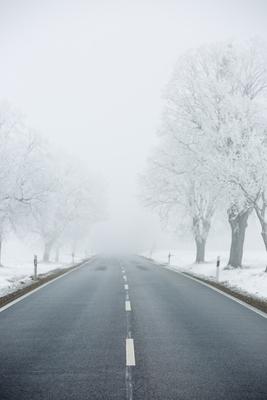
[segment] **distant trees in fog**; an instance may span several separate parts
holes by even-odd
[[[166,107],[163,115],[158,148],[150,158],[147,170],[143,179],[144,197],[146,204],[155,208],[165,220],[172,220],[186,215],[190,223],[197,249],[196,262],[203,262],[205,258],[205,246],[213,216],[216,210],[224,210],[230,224],[232,237],[228,265],[235,267],[242,266],[243,247],[248,217],[254,209],[262,226],[262,236],[267,250],[267,184],[266,180],[267,164],[267,125],[266,116],[267,74],[266,53],[265,46],[254,40],[244,44],[228,43],[215,44],[189,51],[179,59],[165,93]]]
[[[55,151],[35,132],[29,129],[24,123],[22,118],[7,104],[1,102],[0,107],[0,258],[2,243],[9,231],[13,230],[36,235],[40,238],[43,244],[43,261],[50,261],[52,251],[59,253],[59,248],[67,243],[73,249],[73,243],[83,239],[92,224],[98,220],[103,218],[105,206],[104,192],[100,182],[93,176],[89,174],[79,162],[71,157],[65,157]]]

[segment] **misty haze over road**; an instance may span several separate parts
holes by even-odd
[[[267,0],[0,0],[0,400],[267,400],[267,355],[266,346],[267,294]]]
[[[151,226],[149,233],[159,246],[176,246],[177,238],[162,232],[157,218],[141,205],[138,199],[138,174],[142,173],[151,149],[157,142],[156,133],[159,127],[164,102],[162,96],[178,57],[189,49],[203,45],[233,38],[239,40],[258,36],[265,38],[267,33],[266,20],[267,7],[265,0],[209,0],[201,1],[193,0],[183,1],[169,0],[145,1],[103,0],[27,1],[12,0],[0,3],[0,49],[2,62],[0,78],[1,98],[7,100],[27,116],[27,121],[61,149],[71,153],[103,178],[108,186],[109,218],[93,239],[97,246],[106,230],[138,230],[140,236],[145,227]],[[220,234],[227,240],[225,231],[220,228]]]

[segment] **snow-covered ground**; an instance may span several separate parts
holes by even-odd
[[[33,268],[33,261],[29,262],[23,262],[16,264],[12,264],[8,266],[0,266],[0,297],[13,291],[25,284],[32,282]],[[38,274],[44,274],[56,269],[66,268],[67,264],[55,263],[38,263]]]
[[[267,255],[265,251],[261,252],[252,252],[254,251],[245,252],[243,261],[244,267],[241,269],[237,269],[225,270],[224,267],[226,266],[228,258],[228,252],[223,251],[211,252],[207,252],[206,258],[207,262],[203,264],[193,264],[194,256],[194,252],[192,251],[170,250],[171,256],[171,266],[180,270],[211,279],[215,279],[216,275],[216,259],[218,255],[221,257],[221,264],[219,274],[219,281],[227,285],[238,289],[258,297],[267,299],[267,273],[264,272],[267,264]],[[152,258],[158,262],[167,263],[169,250],[161,250],[162,251],[156,251],[152,254]]]
[[[35,243],[31,245],[22,241],[11,238],[13,239],[4,243],[2,255],[2,262],[3,266],[0,266],[0,297],[12,292],[19,288],[32,282],[32,276],[34,271],[33,262],[34,253],[38,255],[38,260],[42,260],[42,252]],[[72,264],[72,257],[69,251],[62,252],[59,263],[54,262],[48,263],[38,262],[38,274],[45,274],[50,273],[54,270],[70,267]],[[75,263],[79,262],[85,255],[79,254],[75,259]],[[52,254],[52,259],[54,258],[54,254]]]
[[[19,288],[32,282],[32,276],[34,271],[33,262],[34,253],[38,256],[38,260],[42,260],[42,246],[39,246],[37,242],[29,240],[20,240],[13,236],[11,236],[8,241],[4,242],[2,253],[2,266],[0,266],[0,297],[12,292]],[[54,270],[70,267],[72,265],[72,256],[69,250],[62,249],[60,256],[60,263],[53,262],[49,263],[38,262],[38,268],[37,270],[38,274],[45,274],[50,273]],[[77,263],[89,255],[87,254],[77,254],[73,262]],[[55,254],[53,252],[50,259],[55,260]]]

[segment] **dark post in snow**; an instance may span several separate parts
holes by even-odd
[[[33,279],[36,280],[37,280],[37,268],[38,262],[37,255],[34,255],[34,275]]]
[[[219,281],[219,274],[220,260],[220,256],[217,257],[216,268],[216,281]]]
[[[171,257],[172,256],[170,252],[169,251],[168,258],[168,265],[170,265],[170,261]]]

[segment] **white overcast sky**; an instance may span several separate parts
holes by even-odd
[[[137,176],[144,167],[146,159],[155,140],[162,107],[161,92],[169,78],[175,61],[181,52],[203,43],[231,38],[244,39],[253,36],[267,37],[267,0],[261,0],[105,0],[0,0],[0,98],[7,99],[27,116],[29,123],[58,145],[80,157],[92,169],[101,173],[108,182],[111,220],[117,220],[119,215],[134,222],[143,219],[144,214],[136,199],[137,187]]]

